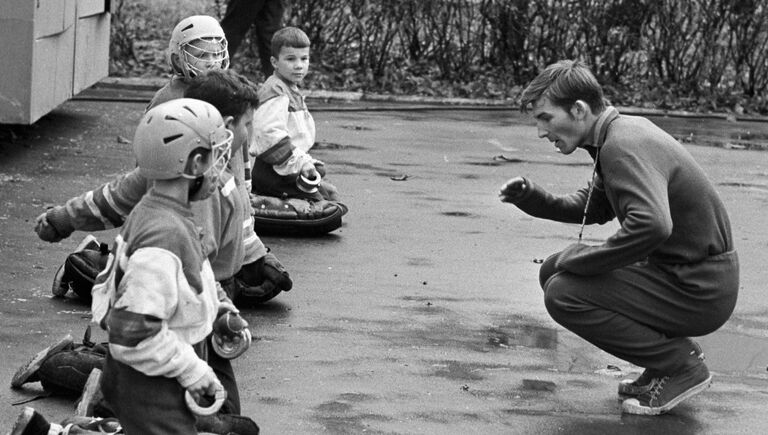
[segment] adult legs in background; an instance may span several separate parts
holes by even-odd
[[[230,58],[234,56],[251,26],[255,24],[254,35],[261,64],[265,77],[271,76],[272,68],[270,59],[271,53],[271,40],[274,33],[281,27],[284,10],[281,0],[229,0],[224,18],[220,22],[227,39]]]

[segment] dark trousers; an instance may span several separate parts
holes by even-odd
[[[599,275],[583,276],[556,270],[555,266],[559,253],[551,256],[543,263],[540,272],[540,282],[544,291],[546,309],[556,322],[601,349],[621,359],[641,367],[653,369],[670,375],[686,368],[692,361],[690,353],[694,348],[689,337],[706,335],[716,330],[726,322],[735,307],[738,289],[738,259],[734,250],[709,259],[697,265],[657,265],[646,263],[638,263]]]
[[[247,32],[253,25],[254,29],[253,36],[256,40],[257,50],[265,77],[269,77],[273,70],[270,59],[271,55],[271,41],[274,33],[282,27],[284,8],[281,0],[229,0],[225,14],[220,23],[223,29],[228,42],[228,48],[230,56],[234,56]]]
[[[108,353],[102,383],[102,391],[127,435],[173,435],[196,434],[196,418],[187,407],[184,398],[184,389],[176,379],[164,377],[150,377],[114,359]]]
[[[150,377],[116,360],[107,354],[101,386],[102,393],[127,434],[168,435],[196,434],[196,417],[190,412],[184,399],[184,389],[175,378],[159,377]],[[230,361],[219,356],[211,350],[207,355],[207,361],[227,392],[227,398],[218,413],[236,415],[240,415],[240,398],[233,370]]]
[[[304,192],[297,187],[295,176],[284,176],[277,174],[271,165],[258,158],[254,160],[252,172],[252,191],[258,195],[271,196],[282,199],[291,198],[297,198],[318,201],[324,199],[321,193],[317,192],[313,193],[308,193]]]
[[[219,412],[221,414],[240,415],[241,408],[239,392],[231,362],[231,360],[225,359],[216,354],[209,344],[208,348],[207,359],[208,364],[213,370],[219,380],[227,393],[227,397]],[[210,341],[210,335],[208,339]]]

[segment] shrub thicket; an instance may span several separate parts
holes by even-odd
[[[614,103],[648,107],[768,113],[765,94],[768,89],[768,6],[761,0],[290,0],[285,23],[303,28],[312,39],[312,72],[307,85],[314,88],[401,94],[509,99],[515,101],[523,85],[543,67],[559,59],[581,59],[591,66]],[[176,9],[169,13],[157,13],[152,6],[117,0],[112,45],[112,73],[118,75],[154,75],[166,71],[162,53],[175,21],[194,12],[221,16],[223,0],[197,1],[195,11]],[[246,49],[235,55],[233,66],[260,79],[255,51]]]

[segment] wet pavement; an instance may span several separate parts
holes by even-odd
[[[337,185],[350,210],[343,227],[327,236],[313,239],[262,237],[292,273],[294,289],[263,306],[244,310],[256,340],[249,352],[235,361],[244,413],[258,421],[264,434],[401,434],[462,434],[763,433],[768,423],[768,300],[764,292],[768,271],[764,265],[768,246],[768,155],[765,151],[768,123],[682,118],[653,119],[685,143],[716,184],[730,212],[742,264],[742,289],[734,316],[720,331],[700,339],[715,380],[711,388],[661,417],[622,416],[616,394],[617,381],[641,370],[602,352],[552,322],[544,308],[537,275],[540,260],[575,240],[579,227],[534,219],[497,200],[496,191],[507,178],[523,174],[554,192],[569,192],[584,184],[591,174],[588,155],[560,156],[546,141],[538,139],[530,121],[516,111],[432,108],[425,106],[311,101],[320,142],[312,154],[327,163],[330,181]],[[52,274],[85,233],[54,245],[39,241],[32,230],[34,217],[45,208],[97,185],[132,167],[130,139],[148,93],[109,89],[86,94],[92,98],[70,101],[31,127],[0,128],[0,343],[2,350],[0,376],[9,383],[14,370],[36,352],[68,333],[80,338],[88,321],[88,308],[75,299],[52,299],[50,289]],[[55,421],[73,412],[72,398],[43,397],[39,382],[17,391],[0,387],[0,421],[7,429],[25,400]],[[587,243],[598,243],[616,229],[615,223],[584,230]],[[99,234],[103,241],[112,240],[114,230]]]

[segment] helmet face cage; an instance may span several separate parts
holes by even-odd
[[[211,159],[212,161],[210,167],[205,171],[204,175],[211,175],[218,179],[220,178],[227,166],[231,157],[231,146],[233,141],[234,135],[232,131],[228,129],[225,129],[226,134],[224,139],[219,142],[215,142],[215,134],[212,133],[210,138],[211,148]]]
[[[197,39],[180,45],[179,50],[182,72],[186,78],[192,78],[206,71],[214,69],[228,69],[230,62],[227,47],[227,40],[222,37],[210,37]]]

